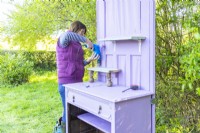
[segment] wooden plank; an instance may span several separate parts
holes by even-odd
[[[98,67],[94,67],[92,68],[88,68],[88,70],[93,71],[101,72],[108,73],[116,73],[122,71],[120,69],[114,68]]]
[[[99,41],[117,41],[130,40],[143,40],[147,38],[145,36],[137,35],[139,36],[135,35],[135,36],[125,37],[119,37],[107,38],[97,40]]]
[[[101,118],[97,117],[97,116],[90,113],[84,113],[86,114],[82,114],[78,116],[79,119],[93,126],[102,131],[106,133],[111,133],[111,123]]]

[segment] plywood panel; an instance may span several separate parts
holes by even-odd
[[[131,76],[130,74],[131,80],[132,81],[130,81],[132,85],[140,85],[141,83],[141,76],[140,78],[141,70],[140,66],[141,64],[141,60],[140,56],[131,56],[131,61],[130,66],[131,64],[130,68],[130,72]]]
[[[117,41],[116,44],[116,53],[119,54],[126,54],[139,55],[140,53],[139,52],[138,41],[132,41],[134,40],[130,41]]]
[[[105,1],[106,5],[105,7],[106,9],[105,15],[106,29],[106,37],[128,36],[130,36],[134,34],[139,34],[140,32],[141,26],[140,21],[141,16],[140,15],[141,5],[140,0],[107,0]]]
[[[135,34],[139,34],[147,38],[141,41],[141,52],[138,50],[140,49],[139,45],[139,41],[135,40],[131,40],[103,41],[99,42],[101,48],[104,47],[102,51],[102,67],[112,67],[116,68],[121,67],[125,67],[118,79],[116,82],[123,85],[128,86],[131,84],[140,84],[144,89],[149,90],[155,92],[155,67],[154,63],[155,49],[155,23],[154,19],[155,11],[154,12],[155,5],[153,0],[96,0],[102,2],[98,6],[98,12],[102,12],[97,14],[99,19],[97,20],[102,22],[97,22],[97,26],[101,28],[96,32],[104,32],[101,30],[105,28],[104,33],[99,33],[100,39],[107,38],[111,38],[132,36]],[[121,78],[120,77],[126,77],[126,82]],[[123,64],[125,62],[126,66],[122,66],[119,64]],[[121,55],[125,56],[124,57],[122,62]],[[101,10],[100,7],[104,7]]]
[[[119,74],[118,79],[118,84],[121,85],[125,86],[126,84],[126,74],[127,76],[126,72],[127,74],[126,67],[126,55],[117,55],[117,67],[122,70],[121,71]]]
[[[114,58],[113,55],[107,54],[106,57],[106,67],[113,68],[114,68],[114,61],[113,63]]]
[[[96,4],[97,6],[96,5],[97,11],[96,13],[97,17],[97,22],[96,20],[97,24],[97,29],[98,33],[97,31],[97,37],[98,39],[106,37],[105,36],[105,27],[106,29],[105,24],[105,7],[104,9],[105,5],[105,2],[102,0],[97,0]]]
[[[150,15],[150,1],[148,0],[144,0],[142,1],[141,2],[141,26],[142,24],[141,30],[142,34],[146,36],[146,38],[144,42],[142,43],[142,47],[141,51],[142,49],[141,64],[141,85],[147,90],[151,89],[150,88],[150,82],[149,84],[150,76],[150,69],[149,71],[150,65],[150,57],[151,59],[150,52],[150,45],[151,47],[150,41],[151,37],[150,39],[150,18],[151,20]]]

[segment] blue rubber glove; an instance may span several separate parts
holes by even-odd
[[[100,65],[101,63],[101,54],[99,45],[95,44],[93,44],[93,52],[98,55],[99,55],[99,59],[97,60],[97,64]],[[87,44],[83,44],[81,45],[87,48]]]
[[[99,45],[95,44],[93,44],[93,50],[96,54],[101,55],[100,49]]]
[[[95,53],[99,55],[99,60],[98,58],[97,62],[100,66],[101,62],[101,54],[99,45],[95,44],[93,44],[93,49],[94,53]]]

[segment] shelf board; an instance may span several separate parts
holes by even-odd
[[[99,67],[91,67],[93,68],[88,68],[88,70],[93,71],[101,72],[108,73],[116,73],[122,71],[119,69],[113,68]]]
[[[117,37],[109,38],[99,39],[99,41],[117,41],[130,40],[143,40],[147,38],[145,36],[135,35],[137,36],[123,37]]]
[[[90,113],[86,113],[84,114],[78,115],[77,117],[81,120],[93,126],[102,131],[106,133],[111,133],[111,123],[99,117],[97,117],[97,116]]]

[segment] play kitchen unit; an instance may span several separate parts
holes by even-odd
[[[84,82],[65,85],[66,89],[66,102],[68,118],[67,128],[66,133],[96,133],[100,132],[111,133],[155,133],[155,106],[152,102],[155,96],[155,18],[155,5],[154,0],[96,0],[97,20],[97,41],[99,46],[100,46],[102,58],[100,66],[87,69],[90,74],[90,78],[88,82]],[[92,76],[97,72],[97,78]]]

